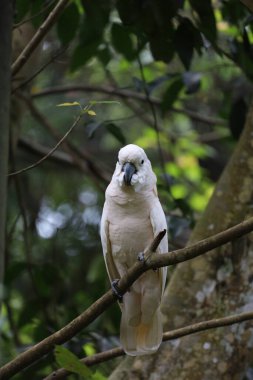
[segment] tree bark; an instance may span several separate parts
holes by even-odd
[[[8,158],[9,136],[9,121],[10,99],[11,68],[11,66],[12,17],[13,13],[12,5],[12,1],[8,0],[2,0],[0,3],[0,79],[0,123],[1,127],[0,140],[0,311],[1,309],[1,302],[3,291],[4,264],[5,250],[5,232],[6,210],[7,188],[7,176]]]
[[[253,233],[241,238],[196,259],[178,265],[175,270],[165,293],[163,308],[165,323],[165,330],[180,327],[190,323],[253,309]],[[252,361],[253,332],[251,321],[238,325],[201,333],[179,339],[175,342],[163,344],[157,354],[150,356],[134,358],[126,357],[110,376],[111,380],[129,379],[192,380],[210,380],[217,379],[232,380],[243,379]],[[253,105],[252,103],[247,119],[245,127],[237,146],[217,185],[213,195],[204,213],[196,225],[190,240],[192,243],[225,229],[243,220],[252,215],[253,180]]]

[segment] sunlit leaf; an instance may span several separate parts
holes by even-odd
[[[91,116],[96,116],[96,114],[94,110],[89,110],[88,109],[87,114]]]
[[[79,358],[66,348],[62,346],[57,345],[54,351],[56,361],[59,366],[64,368],[69,371],[78,374],[84,378],[85,379],[89,378],[93,375],[92,374],[91,370],[83,363],[78,359]]]
[[[76,102],[68,102],[57,104],[57,107],[66,107],[73,106],[77,106],[81,107],[80,103],[75,101]]]
[[[92,380],[105,380],[108,378],[106,377],[100,372],[96,371],[92,376]]]
[[[96,351],[93,344],[91,343],[87,343],[83,345],[83,349],[86,355],[89,356],[93,355],[97,352]]]

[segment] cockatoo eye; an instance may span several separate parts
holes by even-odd
[[[144,162],[144,160],[142,160],[141,163],[142,165]]]

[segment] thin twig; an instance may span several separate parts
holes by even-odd
[[[67,48],[67,46],[66,46],[58,50],[45,64],[44,64],[37,70],[28,78],[23,82],[12,90],[12,94],[21,89],[31,82],[34,79],[48,66],[53,62],[54,62],[56,58],[57,58],[65,52]]]
[[[64,151],[70,155],[73,161],[80,170],[86,174],[88,172],[93,179],[95,183],[99,189],[104,191],[104,186],[100,183],[107,184],[110,179],[110,175],[109,171],[105,170],[101,164],[99,166],[93,162],[93,157],[86,151],[79,149],[66,139],[62,145]],[[31,100],[31,98],[26,96],[22,93],[19,93],[20,98],[26,103],[31,113],[32,117],[42,125],[57,141],[61,138],[58,133],[53,127],[49,121],[42,113],[34,104]]]
[[[174,265],[178,263],[192,259],[220,246],[240,237],[252,231],[253,229],[253,216],[247,220],[240,223],[226,230],[185,248],[162,254],[153,254],[149,260],[143,262],[137,261],[121,279],[118,284],[118,289],[121,294],[125,294],[131,285],[145,272],[150,269],[154,269],[170,265]],[[14,375],[22,370],[53,350],[55,344],[62,344],[69,340],[92,322],[117,300],[117,297],[113,291],[109,290],[85,311],[61,329],[43,340],[19,355],[14,359],[0,368],[0,379],[5,380],[9,379]],[[145,252],[146,257],[151,253],[149,247]]]
[[[71,92],[88,92],[101,93],[116,96],[120,98],[124,98],[135,99],[143,102],[147,101],[145,94],[125,89],[116,88],[111,86],[89,85],[71,85],[67,86],[58,86],[47,88],[32,94],[33,98],[41,97],[49,95],[54,95]],[[187,109],[183,109],[175,107],[170,107],[167,111],[183,114],[197,121],[205,123],[209,125],[219,125],[226,126],[226,120],[200,114],[193,111]],[[154,97],[150,97],[150,101],[156,106],[161,106],[161,100]]]
[[[47,11],[56,0],[52,0],[38,12],[30,17],[27,18],[18,23],[13,25],[13,29],[17,29],[18,28],[24,24],[29,22],[33,20],[39,16],[40,16]]]
[[[79,122],[82,116],[82,114],[80,114],[76,119],[72,125],[69,129],[64,135],[50,151],[44,156],[39,160],[32,164],[24,168],[14,172],[8,174],[8,177],[18,175],[32,169],[36,167],[42,163],[55,152],[58,148],[69,135],[77,125]]]
[[[14,63],[13,63],[11,68],[13,77],[20,69],[21,69],[30,57],[31,55],[45,36],[50,29],[54,24],[59,16],[66,6],[68,4],[69,0],[59,0],[59,1],[47,18],[42,24],[37,31],[33,37],[23,50]]]
[[[253,311],[243,313],[235,314],[228,317],[218,318],[201,322],[196,323],[180,328],[170,331],[163,333],[163,342],[173,340],[196,333],[203,331],[216,328],[227,326],[251,320],[253,319]],[[121,347],[117,347],[112,349],[102,352],[95,354],[91,356],[80,359],[81,362],[90,367],[118,357],[126,355],[124,351]],[[63,368],[54,371],[42,380],[61,380],[65,378],[71,373]]]

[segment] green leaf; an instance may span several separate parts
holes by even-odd
[[[180,78],[174,79],[170,85],[165,92],[163,96],[163,98],[161,106],[162,113],[165,113],[173,104],[176,100],[178,96],[180,91],[183,87],[183,83],[181,77]]]
[[[201,31],[210,41],[214,43],[216,40],[217,35],[216,24],[213,8],[211,0],[201,0],[203,1],[197,0],[189,0],[191,7],[195,10],[199,17],[199,27]]]
[[[100,372],[96,371],[92,376],[92,380],[107,380],[107,378]]]
[[[182,19],[175,33],[174,40],[175,48],[186,70],[189,70],[190,68],[194,50],[195,49],[200,52],[202,45],[202,39],[200,33],[194,26],[190,20],[186,18],[182,18]]]
[[[83,363],[78,359],[79,358],[66,348],[62,346],[57,345],[55,348],[54,352],[56,361],[60,368],[61,367],[62,367],[71,372],[73,372],[81,376],[85,379],[92,377],[92,373],[90,369]]]
[[[123,134],[121,130],[118,126],[113,123],[106,123],[105,126],[109,133],[115,137],[122,145],[124,145],[126,144],[126,140],[124,135]]]
[[[80,14],[81,15],[85,14],[84,13],[83,5],[82,4],[82,0],[74,0],[75,3],[77,7]]]
[[[136,53],[129,29],[121,24],[117,23],[113,23],[111,30],[112,40],[113,45],[116,51],[124,55],[125,58],[130,61],[134,59],[136,55]]]
[[[150,42],[150,48],[153,56],[155,60],[162,61],[168,63],[173,59],[174,53],[174,46],[172,40],[164,38],[160,35],[157,35],[159,36],[150,37],[149,44]]]
[[[96,352],[95,347],[94,349],[94,344],[91,343],[87,343],[83,345],[83,349],[86,356],[90,356],[95,354]]]
[[[46,13],[44,12],[40,12],[45,8],[45,4],[44,0],[38,0],[30,2],[31,6],[31,10],[30,13],[32,17],[31,21],[34,27],[37,28],[41,25],[44,20],[44,18],[46,15]],[[50,9],[47,9],[47,12],[50,13]]]
[[[22,273],[27,270],[28,264],[24,261],[12,261],[12,262],[7,268],[6,272],[5,281],[6,285],[10,285],[12,281],[17,280]]]
[[[105,67],[107,66],[111,59],[111,54],[110,49],[106,46],[102,48],[100,48],[97,52],[97,56],[100,61],[103,65]]]
[[[80,15],[78,8],[75,2],[72,2],[64,11],[61,15],[58,21],[57,26],[57,30],[58,36],[62,44],[65,45],[69,43],[75,37],[78,27],[79,27]]]
[[[98,39],[86,44],[81,43],[81,44],[76,47],[72,56],[70,67],[70,70],[73,72],[86,63],[91,58],[97,54],[97,50],[100,43],[100,39]]]
[[[15,3],[15,21],[16,23],[21,22],[21,21],[24,17],[29,12],[31,5],[30,0],[20,0]]]
[[[80,103],[75,101],[76,102],[68,102],[62,103],[55,105],[58,107],[66,107],[73,106],[77,106],[81,107]]]
[[[87,110],[87,114],[91,116],[96,116],[96,114],[94,110]]]

